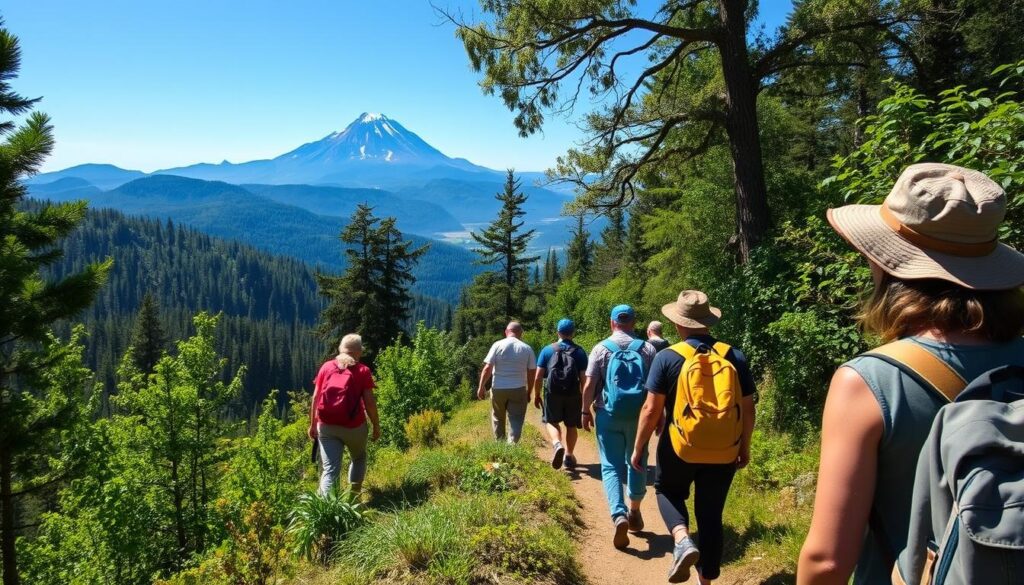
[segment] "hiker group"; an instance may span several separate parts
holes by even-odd
[[[653,433],[658,435],[654,486],[661,516],[676,542],[667,578],[672,583],[686,582],[694,565],[705,584],[719,576],[723,547],[722,515],[734,472],[748,463],[755,416],[753,377],[743,352],[714,338],[709,329],[721,319],[721,310],[711,306],[705,293],[689,289],[661,309],[681,341],[673,346],[662,337],[662,323],[649,322],[644,340],[636,332],[637,316],[632,306],[624,304],[613,307],[609,315],[610,335],[587,352],[574,342],[575,324],[567,317],[556,325],[557,341],[544,347],[535,360],[533,349],[522,340],[522,325],[513,321],[505,330],[506,337],[493,345],[486,356],[477,395],[485,399],[489,384],[495,439],[518,442],[530,400],[542,411],[542,421],[552,444],[552,467],[574,469],[579,464],[575,452],[580,428],[595,433],[600,461],[600,474],[610,511],[613,546],[625,550],[630,544],[629,533],[642,533],[646,524],[640,508],[648,488],[648,443]],[[694,515],[700,528],[700,550],[691,536],[686,502],[692,487],[695,494]]]
[[[1024,255],[998,240],[1008,201],[1001,187],[979,171],[927,162],[907,167],[882,205],[851,205],[828,211],[831,227],[868,261],[875,286],[859,317],[863,328],[885,343],[839,366],[831,382],[823,414],[820,464],[811,526],[799,556],[796,580],[802,585],[895,583],[899,584],[1024,583],[1024,277]],[[537,355],[523,339],[523,325],[513,321],[485,357],[476,393],[480,399],[489,398],[495,439],[519,442],[530,402],[541,410],[555,468],[577,469],[579,430],[594,431],[615,548],[628,549],[631,534],[643,534],[645,523],[640,507],[648,488],[648,442],[657,434],[653,483],[658,510],[675,543],[667,581],[685,582],[695,568],[699,584],[719,578],[724,546],[723,515],[733,476],[750,462],[755,416],[756,385],[745,353],[711,334],[723,315],[701,291],[686,290],[660,309],[679,342],[666,341],[660,322],[650,321],[642,338],[635,309],[622,303],[609,311],[609,335],[587,352],[574,342],[577,327],[568,316],[556,324],[557,338]],[[346,335],[338,358],[323,365],[317,378],[309,435],[320,438],[324,491],[337,479],[343,446],[352,453],[348,479],[357,486],[365,474],[366,416],[378,431],[372,376],[358,361],[362,344]],[[686,504],[692,489],[694,527]]]

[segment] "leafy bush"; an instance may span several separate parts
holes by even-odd
[[[237,517],[227,520],[226,529],[229,536],[211,557],[195,568],[184,571],[165,581],[158,581],[155,585],[275,585],[285,583],[291,572],[286,547],[285,530],[274,522],[270,507],[265,502],[256,502],[249,505],[245,512]],[[222,499],[217,505],[221,508],[235,508],[231,502]],[[236,514],[224,513],[229,517]]]
[[[582,581],[578,566],[574,561],[572,548],[566,546],[564,532],[550,525],[543,526],[538,529],[514,522],[509,524],[482,527],[473,538],[471,542],[477,557],[505,572],[526,578],[545,577],[552,579],[557,583],[572,583]]]
[[[420,322],[412,339],[411,346],[400,342],[386,348],[378,355],[376,362],[378,387],[376,393],[384,442],[404,448],[408,446],[405,425],[410,416],[431,409],[448,416],[469,397],[455,391],[460,373],[464,365],[464,348],[456,343],[452,334],[428,328]]]
[[[1007,243],[1019,247],[1024,243],[1024,157],[1024,107],[1021,94],[1024,89],[1024,61],[998,67],[993,73],[993,79],[1000,79],[998,87],[969,90],[960,86],[940,92],[937,100],[929,99],[909,86],[892,81],[892,95],[879,103],[877,113],[862,120],[866,140],[859,148],[834,162],[836,174],[823,183],[836,189],[848,201],[877,203],[885,197],[902,170],[909,164],[927,161],[959,165],[985,172],[1006,189],[1009,196],[1008,218],[1002,236]]]
[[[415,447],[435,447],[440,445],[441,441],[441,428],[443,421],[443,414],[435,410],[427,410],[420,413],[412,415],[406,423],[405,427],[406,437],[409,444]]]
[[[738,476],[742,482],[758,490],[776,490],[781,487],[792,485],[801,476],[815,473],[817,469],[818,454],[815,448],[806,445],[815,443],[806,441],[787,433],[778,433],[759,429],[755,431],[751,446],[751,461],[747,468]]]
[[[367,522],[371,511],[359,500],[358,495],[348,491],[340,492],[336,489],[323,496],[317,493],[301,495],[292,515],[288,528],[288,533],[294,541],[294,554],[309,560],[314,560],[326,565],[335,546],[351,532]]]
[[[481,464],[472,461],[463,470],[461,475],[460,488],[466,492],[489,493],[496,493],[508,491],[514,487],[513,472],[509,466],[500,462],[488,462]]]

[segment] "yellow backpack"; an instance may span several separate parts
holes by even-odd
[[[690,463],[706,463],[725,464],[735,462],[738,457],[743,428],[741,402],[742,392],[737,371],[734,365],[725,357],[731,349],[729,345],[719,342],[712,347],[702,346],[699,350],[684,341],[669,348],[681,355],[685,360],[679,376],[669,433],[674,450],[681,459]]]

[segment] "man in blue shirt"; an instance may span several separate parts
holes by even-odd
[[[741,350],[730,347],[723,357],[735,366],[742,395],[740,406],[742,425],[738,458],[733,462],[720,464],[688,462],[680,458],[673,447],[668,426],[660,435],[657,450],[657,464],[654,484],[660,513],[675,542],[673,560],[668,573],[669,583],[682,583],[689,579],[690,568],[696,564],[699,585],[706,585],[719,576],[723,549],[723,511],[734,473],[749,463],[751,440],[755,417],[754,396],[756,389],[747,359]],[[657,354],[646,382],[647,398],[640,416],[632,466],[639,469],[647,464],[636,453],[645,444],[663,419],[672,424],[678,381],[686,360],[673,347]],[[706,295],[699,291],[688,290],[680,293],[678,300],[663,307],[662,313],[673,322],[680,339],[701,351],[713,351],[716,341],[708,329],[721,319],[721,310],[711,306]],[[700,531],[700,551],[689,535],[690,524],[686,504],[692,486],[695,492],[694,511]]]
[[[575,331],[575,325],[571,319],[563,318],[557,324],[558,342],[543,348],[539,355],[534,383],[535,389],[535,406],[542,409],[542,418],[554,448],[551,464],[556,470],[564,465],[572,470],[576,464],[574,451],[581,422],[582,400],[582,386],[587,365],[587,356],[584,350],[572,341]],[[566,428],[564,445],[560,426],[563,422]]]

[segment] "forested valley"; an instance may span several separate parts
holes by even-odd
[[[4,585],[364,583],[481,585],[485,583],[586,583],[578,558],[579,514],[568,479],[533,457],[533,445],[508,446],[490,441],[486,409],[466,404],[483,355],[510,319],[522,321],[534,349],[552,342],[555,322],[568,315],[577,322],[577,342],[588,347],[607,335],[609,306],[630,302],[646,324],[683,289],[703,289],[726,316],[714,333],[745,349],[757,377],[759,420],[751,466],[739,475],[726,523],[738,543],[726,559],[746,582],[794,583],[797,552],[809,526],[823,403],[834,368],[876,342],[856,325],[857,307],[871,283],[868,265],[827,226],[825,209],[852,202],[878,203],[907,165],[932,160],[983,171],[1006,189],[1009,205],[1001,241],[1024,246],[1024,9],[1020,2],[960,0],[887,2],[815,0],[797,1],[780,31],[755,30],[758,3],[731,0],[663,2],[652,16],[630,2],[485,2],[480,23],[437,9],[464,45],[485,92],[504,100],[524,137],[543,130],[547,117],[570,112],[588,91],[603,107],[578,117],[590,140],[567,150],[549,175],[578,187],[564,248],[538,249],[523,221],[529,199],[515,172],[509,171],[492,223],[472,232],[478,272],[453,305],[414,295],[415,267],[424,260],[423,242],[402,233],[400,224],[362,204],[341,224],[336,253],[345,257],[345,271],[322,275],[302,263],[162,220],[128,217],[111,210],[86,210],[86,202],[28,203],[22,180],[34,173],[53,146],[52,125],[33,102],[0,83],[0,111],[24,123],[0,125],[6,143],[0,154],[0,391],[0,531]],[[316,472],[307,435],[310,379],[344,333],[362,332],[378,385],[382,439],[371,447],[365,492],[315,496]],[[2,79],[13,79],[18,69],[16,37],[1,31]],[[643,57],[646,66],[626,70],[621,59]],[[591,234],[597,216],[606,226]]]

